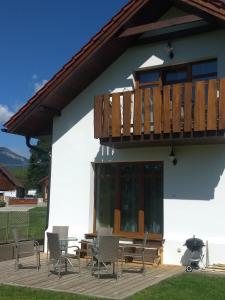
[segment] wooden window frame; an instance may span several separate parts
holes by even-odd
[[[138,70],[134,72],[134,76],[136,84],[136,88],[142,88],[149,87],[149,85],[156,85],[158,84],[160,88],[161,88],[166,85],[175,84],[179,82],[181,81],[176,81],[165,83],[165,76],[166,72],[174,70],[175,71],[179,70],[186,69],[187,73],[187,80],[183,81],[185,82],[191,82],[196,79],[200,78],[204,76],[217,76],[218,72],[214,72],[206,73],[198,75],[192,75],[192,66],[198,64],[203,63],[207,63],[213,61],[218,61],[217,58],[209,58],[211,59],[207,59],[195,61],[187,63],[180,64],[168,66],[164,66],[156,68],[152,67],[145,68],[141,70]],[[147,73],[150,72],[159,72],[159,78],[160,78],[158,82],[150,82],[140,83],[139,78],[139,74],[142,73]]]
[[[144,226],[145,228],[144,219],[144,190],[142,187],[140,198],[138,204],[138,232],[129,232],[120,230],[121,226],[121,202],[120,193],[119,189],[120,183],[117,183],[116,187],[117,187],[115,200],[114,215],[114,225],[113,232],[118,235],[130,238],[138,237],[143,238],[144,234]],[[163,161],[136,161],[132,162],[110,162],[98,163],[94,163],[94,170],[96,175],[96,166],[100,164],[109,164],[124,165],[135,164],[139,165],[143,167],[145,163],[146,164],[160,164],[161,166],[162,191],[163,196],[163,179],[164,165]],[[96,219],[97,213],[96,215],[97,195],[96,188],[97,180],[97,176],[94,176],[94,200],[93,223],[93,232],[96,233]],[[162,233],[158,234],[159,233],[151,233],[154,235],[159,236],[163,236],[164,226],[164,221],[162,218]],[[119,170],[119,166],[116,171],[117,173],[115,179],[120,181]],[[142,176],[138,180],[143,181],[144,177],[142,172]],[[140,183],[144,188],[144,182]],[[163,201],[162,206],[163,208]]]

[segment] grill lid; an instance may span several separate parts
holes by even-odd
[[[187,239],[184,245],[185,246],[191,251],[193,252],[194,251],[198,251],[200,250],[205,246],[202,240],[198,238],[192,237],[194,238],[191,238]]]

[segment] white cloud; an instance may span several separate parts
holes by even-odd
[[[0,103],[0,123],[5,123],[14,113],[11,111],[10,110],[6,105],[1,105]]]
[[[33,80],[37,80],[38,77],[37,74],[33,74],[32,77]]]
[[[44,79],[43,80],[36,82],[34,82],[34,91],[35,93],[41,89],[48,81],[49,80]]]

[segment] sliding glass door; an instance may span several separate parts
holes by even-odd
[[[95,164],[95,216],[94,231],[102,226],[108,226],[113,227],[115,233],[137,233],[142,234],[146,231],[153,233],[163,233],[163,166],[162,162],[131,162],[127,163],[105,163]]]
[[[139,182],[139,178],[137,170],[138,170],[138,165],[129,164],[125,164],[120,166],[120,174],[119,172],[120,178],[120,192],[119,196],[120,204],[120,212],[121,216],[120,225],[120,230],[127,232],[138,232],[138,206],[140,189]]]

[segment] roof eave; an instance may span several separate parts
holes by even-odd
[[[55,115],[53,112],[48,114],[46,118],[45,117],[44,112],[40,112],[41,106],[46,105],[53,110],[61,110],[94,79],[92,75],[90,75],[89,81],[84,81],[82,85],[78,82],[79,75],[85,72],[89,62],[97,64],[96,62],[93,62],[93,57],[97,56],[101,51],[102,48],[106,47],[108,43],[114,39],[122,27],[140,10],[145,7],[146,4],[152,5],[157,0],[132,0],[115,16],[90,40],[88,44],[83,47],[53,78],[38,92],[8,121],[3,125],[9,133],[32,136],[39,136],[49,134],[52,132],[52,122]],[[202,15],[211,21],[212,19],[218,24],[225,24],[225,4],[221,1],[217,0],[224,8],[221,10],[214,8],[213,4],[207,4],[203,1],[197,0],[175,0],[171,1],[163,2],[159,5],[175,5],[184,7],[191,10],[195,9],[198,14]],[[120,46],[117,38],[118,49],[114,56],[111,57],[111,61],[106,62],[104,66],[97,69],[96,66],[96,74],[100,75],[109,64],[117,57],[125,51],[130,44],[129,39],[126,40],[124,46],[122,43]],[[40,128],[30,125],[29,120],[36,122],[33,118],[33,116],[41,116],[41,120],[45,120],[45,121]],[[75,82],[78,84],[74,87],[73,93],[68,94],[68,86]],[[60,98],[60,95],[66,95],[65,99]],[[214,3],[215,0],[207,1]],[[27,124],[27,127],[22,125]]]

